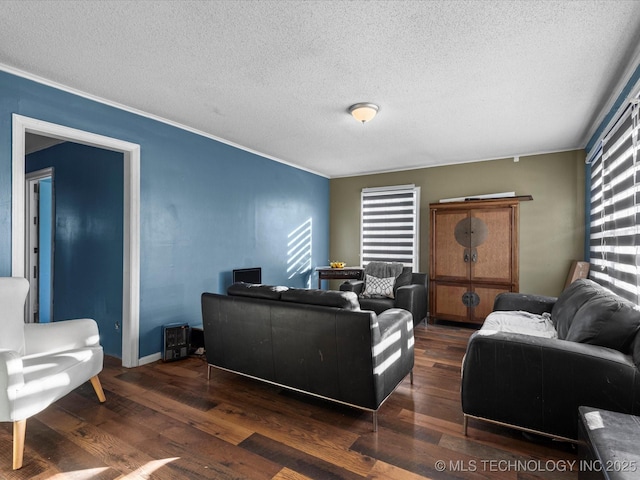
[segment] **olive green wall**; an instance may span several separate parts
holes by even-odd
[[[517,195],[533,195],[533,201],[521,202],[520,207],[520,292],[557,296],[562,290],[572,260],[582,260],[584,248],[584,217],[585,151],[572,151],[523,157],[516,163],[513,158],[362,176],[330,179],[330,260],[344,261],[349,265],[359,265],[360,197],[362,188],[396,185],[413,184],[421,187],[420,224],[420,271],[429,272],[429,204],[446,198],[515,191]]]

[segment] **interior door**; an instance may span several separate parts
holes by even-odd
[[[26,258],[25,273],[30,285],[26,306],[26,323],[43,323],[50,322],[52,318],[53,290],[53,230],[54,226],[53,217],[53,172],[50,168],[26,174],[26,207],[25,211],[26,219]]]
[[[26,191],[28,196],[26,213],[27,219],[27,265],[25,270],[27,279],[29,282],[26,319],[27,323],[39,323],[39,294],[38,290],[39,268],[39,237],[38,233],[39,225],[39,179],[27,179],[27,189]]]

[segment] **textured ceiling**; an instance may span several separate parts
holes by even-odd
[[[640,1],[267,1],[1,1],[0,6],[0,63],[9,71],[20,71],[176,123],[301,168],[333,177],[583,148],[615,89],[637,61],[640,42]],[[363,126],[348,115],[347,107],[363,100],[381,105],[378,117]]]

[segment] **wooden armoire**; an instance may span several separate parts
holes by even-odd
[[[430,240],[429,319],[481,324],[492,309],[496,294],[504,292],[515,292],[519,291],[518,246],[519,201],[532,199],[528,196],[502,199],[474,200],[459,202],[430,204]]]

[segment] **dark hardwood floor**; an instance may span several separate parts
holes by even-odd
[[[11,471],[11,424],[0,424],[0,479],[270,479],[286,480],[317,479],[444,479],[457,478],[482,479],[577,479],[577,467],[571,468],[577,458],[572,444],[526,440],[519,431],[470,420],[469,437],[463,437],[459,390],[461,361],[471,329],[421,324],[416,330],[416,358],[414,386],[406,379],[379,411],[379,432],[372,432],[371,414],[291,392],[216,369],[208,382],[204,358],[194,357],[170,363],[158,362],[133,369],[121,368],[117,359],[108,358],[100,376],[108,401],[100,405],[90,384],[86,384],[27,422],[24,468]]]

